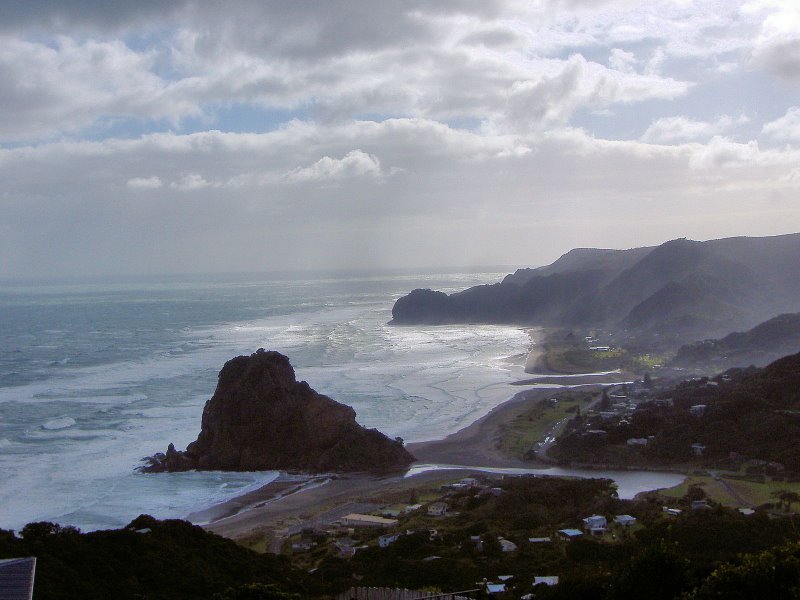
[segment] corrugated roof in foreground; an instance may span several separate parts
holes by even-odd
[[[25,557],[21,558],[5,559],[0,560],[0,600],[31,600],[33,595],[33,591],[36,561],[36,557]]]

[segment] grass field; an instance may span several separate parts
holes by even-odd
[[[518,458],[524,458],[527,452],[538,442],[543,441],[557,423],[575,415],[578,408],[584,410],[595,393],[585,392],[556,392],[551,397],[559,400],[554,406],[548,400],[541,400],[532,405],[510,422],[500,427],[498,447],[501,451],[510,456]]]
[[[683,483],[675,487],[659,491],[659,495],[669,498],[682,498],[691,486],[696,485],[702,487],[709,499],[725,506],[734,507],[754,507],[769,503],[778,503],[777,494],[782,491],[794,492],[800,494],[800,483],[796,482],[772,481],[761,482],[724,477],[715,478],[708,475],[690,475]]]

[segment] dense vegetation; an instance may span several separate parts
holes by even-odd
[[[711,380],[705,378],[687,381],[662,394],[663,400],[643,404],[628,418],[606,421],[587,422],[586,417],[577,417],[571,424],[571,431],[561,437],[550,451],[550,456],[563,461],[604,464],[684,465],[689,463],[719,466],[736,466],[749,460],[777,463],[774,467],[800,474],[800,446],[796,443],[800,433],[800,354],[782,358],[763,369],[734,370]],[[649,438],[646,446],[627,446],[626,441],[633,438]],[[703,450],[693,450],[692,445],[701,445]],[[702,404],[704,409],[691,409]],[[589,435],[587,428],[596,433]]]
[[[609,480],[570,480],[550,478],[514,477],[495,483],[502,491],[499,496],[470,489],[450,494],[445,498],[452,516],[440,518],[417,515],[406,517],[399,529],[415,531],[383,549],[374,544],[375,531],[362,533],[362,541],[371,545],[349,560],[332,558],[319,548],[318,570],[333,592],[357,585],[449,590],[470,589],[484,579],[497,581],[500,575],[513,575],[508,584],[514,599],[532,591],[533,576],[560,576],[560,585],[550,588],[536,588],[536,598],[674,598],[697,589],[712,589],[720,568],[735,569],[743,552],[755,553],[774,548],[796,536],[786,522],[760,514],[745,517],[737,512],[719,507],[701,511],[689,511],[689,496],[675,503],[686,510],[678,517],[665,515],[657,498],[634,501],[619,500]],[[631,514],[639,520],[632,530],[614,524],[602,538],[584,537],[567,543],[556,536],[557,528],[581,527],[581,518],[594,514],[606,515],[611,523],[614,514]],[[509,540],[518,546],[517,550],[503,553],[500,540]],[[550,543],[530,543],[528,537],[550,536]],[[480,536],[481,544],[476,544],[473,536]]]
[[[48,523],[26,525],[18,538],[10,532],[0,532],[0,557],[37,555],[36,599],[65,598],[267,600],[329,598],[353,586],[378,586],[449,590],[475,589],[477,582],[509,574],[510,598],[517,598],[532,591],[533,576],[558,575],[559,586],[535,589],[537,598],[678,598],[684,594],[702,600],[739,590],[739,597],[757,597],[760,587],[770,592],[768,597],[788,597],[800,580],[796,535],[785,519],[772,519],[760,512],[748,517],[722,507],[693,511],[688,509],[695,491],[672,503],[685,509],[678,517],[665,514],[657,496],[635,501],[620,500],[609,480],[574,480],[525,476],[492,481],[482,487],[441,492],[450,516],[430,517],[423,510],[403,516],[397,531],[403,535],[386,549],[374,544],[381,531],[358,530],[358,544],[369,544],[349,560],[336,558],[324,541],[308,555],[294,556],[296,565],[314,563],[313,576],[292,566],[287,559],[257,554],[187,523],[140,517],[127,529],[84,534]],[[581,518],[594,514],[606,515],[611,525],[607,535],[564,541],[556,537],[556,529],[581,526]],[[632,529],[611,523],[615,514],[631,514],[639,520]],[[529,537],[550,537],[549,543],[531,543]],[[510,541],[517,549],[505,552],[501,544]]]
[[[211,598],[218,593],[222,599],[245,598],[291,598],[294,593],[304,598],[319,591],[308,576],[292,567],[286,558],[258,554],[184,521],[173,520],[159,521],[147,516],[140,516],[126,529],[81,533],[75,529],[44,522],[28,524],[17,538],[12,532],[0,530],[0,558],[36,555],[37,562],[34,599],[41,600],[169,599],[173,600]],[[261,595],[247,595],[248,588],[260,589]]]

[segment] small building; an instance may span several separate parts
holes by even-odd
[[[498,543],[500,544],[502,552],[512,552],[517,550],[518,546],[514,543],[506,539],[502,538],[498,538]]]
[[[553,586],[558,585],[559,581],[559,576],[534,576],[533,586],[542,585]]]
[[[378,544],[380,548],[385,548],[387,547],[399,539],[400,535],[399,533],[394,533],[396,534],[391,534],[383,535],[378,538]]]
[[[694,405],[690,407],[689,411],[692,416],[698,417],[702,417],[706,411],[707,405],[703,404],[697,404],[699,405]]]
[[[486,592],[492,597],[497,594],[506,594],[506,585],[502,583],[486,583]]]
[[[549,537],[531,537],[533,538],[528,538],[528,542],[531,543],[537,544],[542,543],[549,543],[553,540]]]
[[[36,563],[36,557],[21,557],[21,558],[0,559],[0,598],[12,600],[30,600],[33,598]]]
[[[607,526],[607,521],[606,517],[598,515],[594,515],[583,519],[584,529],[593,536],[601,536],[606,532]]]
[[[398,525],[398,520],[369,515],[353,513],[351,513],[341,518],[342,524],[346,526],[359,527],[390,527]]]
[[[637,519],[630,515],[625,514],[621,515],[616,515],[614,518],[615,523],[616,523],[623,527],[631,527],[637,523]]]
[[[665,505],[663,508],[662,506],[662,511],[668,515],[677,517],[678,516],[682,513],[681,509],[666,507]]]
[[[447,509],[446,504],[442,502],[436,502],[428,506],[427,512],[429,516],[433,516],[438,517],[446,515]]]
[[[563,539],[569,541],[576,539],[583,536],[583,532],[577,529],[568,528],[564,529],[558,531],[559,536]]]
[[[648,439],[646,438],[629,438],[626,443],[629,446],[646,446],[648,443]]]
[[[478,484],[478,480],[474,478],[469,477],[461,479],[459,483],[467,487],[476,487]]]
[[[291,550],[294,552],[306,552],[316,545],[315,543],[310,540],[300,540],[291,544]]]
[[[691,447],[692,451],[695,456],[703,456],[706,446],[702,444],[698,443],[695,443],[691,445]]]
[[[751,508],[739,508],[738,510],[741,514],[745,516],[749,516],[754,515],[756,511]]]
[[[713,508],[704,500],[697,500],[691,502],[691,510],[707,510]]]
[[[334,547],[336,548],[338,556],[341,558],[351,558],[355,555],[356,551],[355,542],[350,538],[340,538],[334,541]]]

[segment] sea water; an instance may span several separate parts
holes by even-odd
[[[522,359],[530,341],[525,329],[503,326],[390,326],[391,308],[396,298],[419,286],[450,291],[499,280],[505,272],[472,273],[355,275],[195,277],[156,281],[41,284],[0,284],[0,528],[18,529],[28,522],[46,520],[90,530],[123,526],[142,512],[161,518],[177,518],[270,482],[278,473],[185,473],[141,475],[135,471],[144,456],[165,450],[170,441],[181,449],[198,436],[203,405],[213,393],[218,373],[226,360],[262,347],[287,354],[299,378],[318,391],[355,408],[359,423],[411,441],[439,438],[472,422],[515,393],[509,383],[523,376]]]

